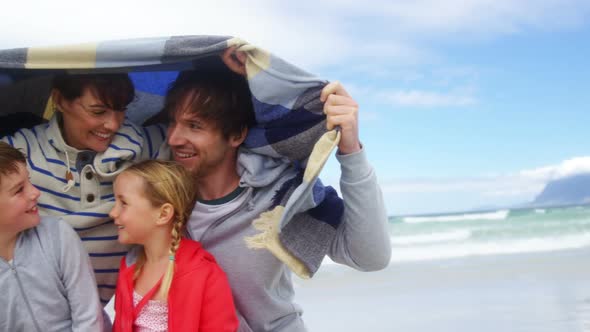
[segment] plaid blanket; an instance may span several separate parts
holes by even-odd
[[[136,86],[138,99],[129,106],[128,116],[139,123],[160,110],[167,85],[174,79],[179,71],[206,65],[207,59],[219,54],[229,47],[235,46],[247,54],[246,69],[257,123],[251,130],[244,144],[251,152],[277,158],[300,169],[299,176],[286,182],[277,194],[270,210],[263,214],[252,223],[261,233],[245,240],[250,248],[264,248],[269,250],[293,271],[303,278],[313,276],[326,253],[341,219],[342,205],[332,188],[323,186],[317,176],[340,139],[337,131],[326,132],[323,105],[319,99],[320,93],[326,82],[265,51],[237,38],[222,36],[177,36],[170,37],[123,40],[54,47],[23,48],[0,51],[0,104],[2,100],[1,91],[25,77],[29,79],[63,71],[72,73],[93,72],[129,72]],[[46,119],[51,116],[52,110],[49,106],[35,109]],[[3,110],[8,113],[28,108],[18,104],[15,110]]]

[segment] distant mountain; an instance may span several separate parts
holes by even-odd
[[[585,173],[551,181],[547,184],[542,192],[537,196],[532,204],[540,206],[565,205],[586,204],[590,203],[590,173]]]

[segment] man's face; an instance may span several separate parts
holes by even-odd
[[[234,140],[224,138],[221,131],[215,124],[210,121],[205,120],[194,114],[180,110],[175,112],[172,116],[167,135],[167,139],[173,153],[174,160],[181,164],[188,170],[200,177],[209,175],[221,169],[226,169],[219,166],[229,162],[235,162],[232,158],[240,142],[236,143]]]

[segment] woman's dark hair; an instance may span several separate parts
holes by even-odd
[[[135,90],[132,81],[126,73],[118,74],[62,74],[54,77],[53,82],[53,88],[57,90],[66,100],[72,100],[80,97],[86,88],[91,88],[96,95],[105,105],[114,110],[120,111],[124,111],[129,103],[135,98]]]

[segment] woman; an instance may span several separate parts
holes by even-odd
[[[144,128],[138,127],[125,120],[125,109],[134,97],[134,87],[127,74],[82,74],[77,75],[61,75],[54,78],[51,98],[55,112],[49,123],[36,126],[30,129],[20,129],[13,135],[1,139],[25,152],[32,183],[42,192],[38,205],[40,214],[60,216],[74,227],[89,253],[96,277],[101,300],[105,305],[114,293],[117,277],[119,260],[127,251],[128,247],[117,242],[117,229],[108,214],[114,203],[113,182],[116,175],[133,163],[142,160],[160,157],[169,158],[164,145],[164,127],[156,126]]]

